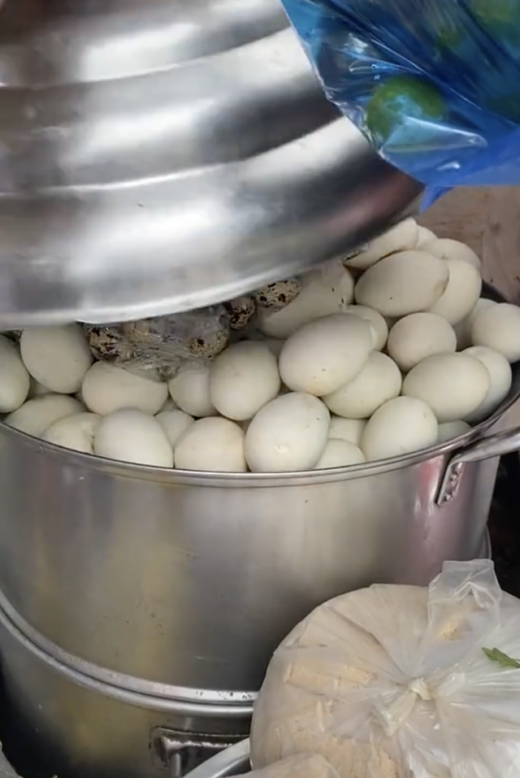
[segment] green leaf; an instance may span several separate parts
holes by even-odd
[[[520,669],[520,661],[508,656],[508,655],[496,648],[483,648],[482,650],[486,657],[500,666],[500,667],[505,668]]]

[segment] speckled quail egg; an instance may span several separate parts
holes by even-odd
[[[345,264],[349,267],[360,269],[367,269],[376,263],[381,259],[393,253],[415,248],[417,244],[419,229],[417,223],[411,218],[407,218],[367,244],[362,249],[358,254],[349,257],[345,260]]]
[[[297,277],[270,283],[255,291],[252,296],[257,305],[261,308],[268,309],[274,311],[283,309],[297,298],[301,290],[301,282]]]
[[[210,386],[209,382],[210,372],[210,365],[186,367],[177,373],[168,383],[170,396],[181,410],[197,418],[218,415],[210,399]]]
[[[415,398],[401,396],[390,400],[379,408],[373,415],[367,423],[362,437],[361,446],[367,460],[378,460],[413,453],[436,444],[438,439],[438,423],[433,412],[425,402]]]
[[[251,418],[266,404],[277,396],[281,384],[277,360],[267,345],[258,341],[243,341],[230,346],[216,358],[211,366],[209,378],[210,403],[220,414],[234,421],[244,421]]]
[[[375,350],[369,356],[362,370],[349,382],[342,386],[334,392],[326,395],[322,398],[327,406],[334,414],[351,419],[368,419],[382,404],[399,395],[402,384],[402,377],[399,369],[393,360],[388,356]]]
[[[296,299],[282,310],[276,311],[258,311],[257,328],[265,335],[283,340],[302,326],[318,318],[343,311],[346,305],[352,303],[354,290],[354,281],[352,275],[343,265],[341,261],[336,260],[325,263],[317,269],[306,274],[301,279],[301,291]]]
[[[448,266],[446,262],[423,251],[411,250],[397,253],[382,259],[366,271],[356,284],[355,297],[357,303],[374,308],[386,317],[399,317],[430,308],[443,294],[448,284],[449,276]]]
[[[360,464],[366,461],[362,450],[356,445],[341,439],[329,439],[326,444],[325,449],[314,469],[324,469],[349,466],[352,465]]]
[[[256,314],[256,305],[254,299],[250,296],[243,296],[223,304],[228,318],[230,328],[235,331],[240,331],[246,328]]]
[[[21,358],[18,346],[5,336],[0,335],[0,413],[9,413],[22,406],[29,393],[30,387],[30,376]]]
[[[244,433],[241,427],[233,421],[219,417],[199,419],[187,430],[177,443],[175,447],[175,465],[177,469],[219,472],[245,472],[247,468],[244,453]]]
[[[81,326],[74,324],[69,325],[42,327],[29,327],[22,332],[20,343],[20,350],[22,359],[29,373],[40,383],[57,393],[72,394],[80,389],[84,376],[92,364],[93,358]]]
[[[172,468],[174,459],[172,448],[162,427],[154,417],[135,408],[123,408],[101,419],[95,430],[94,441],[94,453],[98,456],[125,462],[151,466]]]
[[[463,353],[475,357],[480,360],[487,369],[490,375],[491,384],[485,399],[475,412],[468,417],[469,422],[475,422],[482,421],[493,413],[500,405],[508,395],[512,385],[512,371],[511,366],[506,357],[491,348],[483,346],[476,346],[466,349]]]
[[[472,344],[476,346],[486,346],[504,355],[508,361],[512,363],[520,360],[520,308],[515,305],[506,303],[500,303],[493,306],[489,306],[475,315],[471,329]]]
[[[106,416],[122,408],[134,408],[152,415],[160,411],[168,396],[168,388],[166,384],[155,379],[157,374],[152,370],[142,374],[107,363],[97,362],[86,372],[82,386],[82,394],[84,402],[89,410],[102,416]]]
[[[367,361],[373,346],[373,339],[371,325],[360,317],[342,313],[338,313],[317,319],[303,326],[287,339],[280,354],[279,363],[280,375],[284,384],[293,391],[304,392],[318,396],[329,394],[345,384],[360,372]]]
[[[302,393],[289,393],[278,397],[262,408],[250,423],[245,436],[245,452],[246,460],[252,472],[293,472],[313,469],[318,462],[326,447],[330,417],[329,411],[324,403],[313,395]]]
[[[429,357],[414,367],[404,379],[402,393],[406,396],[422,400],[431,408],[440,423],[458,420],[467,420],[470,416],[484,401],[490,388],[491,382],[489,372],[479,359],[464,353],[449,353]]]
[[[455,331],[445,318],[432,313],[418,312],[407,316],[397,321],[391,328],[387,343],[387,352],[403,372],[408,372],[420,362],[430,356],[437,354],[456,351],[457,341]]]
[[[441,296],[428,310],[446,319],[450,324],[454,325],[462,321],[471,313],[479,298],[482,287],[482,281],[479,270],[467,262],[461,260],[449,259],[445,261],[448,267],[449,277],[447,287]]]

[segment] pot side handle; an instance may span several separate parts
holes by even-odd
[[[439,507],[455,498],[465,463],[477,462],[511,453],[520,449],[520,427],[516,427],[509,430],[485,437],[470,443],[453,456],[448,464],[437,495],[436,503]]]

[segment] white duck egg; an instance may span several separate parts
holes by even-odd
[[[472,344],[476,346],[486,346],[502,354],[511,363],[520,360],[520,308],[512,304],[500,303],[478,312],[475,316],[471,329]]]
[[[341,311],[353,301],[354,289],[354,280],[349,270],[345,268],[341,261],[333,260],[306,274],[301,279],[301,291],[297,298],[282,310],[272,312],[259,310],[257,324],[259,330],[266,336],[284,340],[302,326],[318,318]]]
[[[457,339],[457,350],[462,350],[472,345],[471,334],[471,329],[476,316],[482,311],[495,306],[496,302],[487,298],[480,298],[469,315],[454,327]]]
[[[476,357],[461,353],[436,355],[429,357],[413,368],[404,379],[402,394],[406,396],[420,399],[430,407],[440,423],[458,420],[467,420],[471,415],[483,402],[490,388],[491,382],[488,370]]]
[[[178,410],[178,407],[176,403],[168,396],[165,402],[162,407],[160,412],[164,412],[169,411]]]
[[[367,269],[383,258],[393,253],[415,248],[418,241],[419,227],[413,218],[408,218],[393,227],[382,235],[369,242],[359,253],[346,259],[345,264],[350,267],[363,270]]]
[[[330,394],[326,395],[322,398],[327,406],[334,414],[350,419],[367,419],[384,403],[393,398],[398,396],[401,390],[402,382],[401,372],[395,362],[388,356],[377,351],[373,351],[361,371],[349,382]]]
[[[81,390],[84,403],[91,412],[106,416],[124,408],[133,408],[152,415],[160,411],[166,401],[168,393],[168,388],[166,384],[119,367],[101,362],[96,362],[85,374]]]
[[[428,310],[445,318],[450,324],[454,325],[462,321],[471,313],[479,298],[482,288],[482,280],[479,272],[472,264],[459,260],[447,260],[446,262],[449,272],[449,279],[447,287],[439,299]]]
[[[286,341],[279,358],[279,369],[283,383],[291,390],[321,396],[334,391],[352,379],[365,365],[373,346],[371,325],[360,317],[339,313],[318,319],[304,326],[289,337]]]
[[[211,367],[209,378],[210,401],[213,407],[222,415],[234,421],[244,421],[251,418],[268,402],[277,396],[281,384],[277,360],[265,343],[254,341],[243,341],[230,346],[215,359]]]
[[[4,420],[7,425],[27,434],[40,438],[46,430],[54,423],[59,420],[82,412],[84,408],[80,402],[74,398],[65,395],[51,394],[42,397],[34,398],[29,400],[11,414]]]
[[[424,401],[414,398],[401,396],[388,401],[376,411],[367,423],[362,437],[361,446],[367,460],[378,460],[413,453],[436,444],[438,437],[438,423],[433,412]]]
[[[373,348],[379,351],[383,349],[386,343],[388,335],[388,325],[384,317],[377,310],[361,305],[349,305],[345,307],[345,313],[357,316],[366,321],[371,325],[373,337]]]
[[[477,254],[467,245],[458,241],[447,238],[434,238],[433,240],[422,245],[422,249],[433,255],[445,260],[455,260],[464,262],[471,265],[480,272],[481,266],[481,261]]]
[[[155,417],[165,433],[172,447],[175,447],[180,438],[195,421],[193,417],[180,410],[166,410],[159,413]]]
[[[416,248],[422,248],[428,243],[437,239],[437,236],[429,229],[421,225],[418,225],[418,234]]]
[[[327,444],[330,415],[326,405],[313,395],[302,393],[290,393],[278,397],[262,408],[249,425],[245,439],[245,454],[250,470],[254,472],[291,472],[313,469],[319,460]]]
[[[49,394],[54,393],[50,389],[46,387],[42,384],[37,381],[31,376],[30,383],[29,398],[40,397]],[[79,398],[81,402],[81,398]]]
[[[366,461],[365,457],[361,449],[356,445],[341,439],[329,439],[326,444],[325,449],[314,469],[324,469],[349,466],[359,464]]]
[[[453,421],[439,424],[438,443],[443,443],[463,435],[470,431],[471,427],[467,422],[460,420]]]
[[[447,286],[449,278],[449,270],[446,262],[423,251],[411,250],[394,254],[381,260],[365,272],[358,281],[355,290],[356,303],[374,308],[386,317],[400,317],[412,313],[428,309],[441,297]]]
[[[157,420],[150,414],[134,408],[123,408],[101,419],[96,428],[94,439],[94,453],[98,456],[120,461],[150,466],[172,468],[174,459],[172,448],[163,429]]]
[[[93,360],[90,349],[81,327],[75,323],[70,325],[41,327],[30,327],[22,331],[20,346],[22,359],[29,373],[40,383],[57,393],[72,394],[80,389],[83,379]]]
[[[507,359],[501,354],[494,350],[484,346],[477,346],[466,349],[463,353],[475,357],[481,361],[483,365],[487,368],[490,375],[491,384],[485,399],[476,411],[467,418],[471,422],[476,422],[484,420],[489,416],[498,408],[508,395],[512,385],[512,371],[511,366]]]
[[[419,363],[428,357],[437,354],[456,351],[457,341],[454,329],[444,317],[431,313],[422,312],[409,315],[397,321],[393,326],[390,331],[387,343],[387,352],[403,372],[408,372]]]
[[[366,421],[361,419],[347,419],[332,415],[329,427],[328,435],[329,439],[339,439],[354,444],[359,447],[364,429],[366,425]]]
[[[30,377],[28,372],[22,361],[18,348],[13,342],[3,335],[0,335],[0,413],[9,413],[14,411],[22,405],[28,396],[30,387]]]
[[[62,447],[89,454],[94,454],[94,438],[97,427],[102,417],[96,414],[85,412],[66,417],[55,422],[43,433],[43,440]]]
[[[168,383],[170,396],[181,410],[197,418],[213,416],[218,415],[212,403],[210,397],[210,365],[199,366],[187,367],[175,375]]]
[[[175,465],[178,469],[217,472],[246,472],[247,468],[244,452],[244,433],[241,427],[233,421],[219,417],[202,418],[195,422],[180,439],[175,448]]]

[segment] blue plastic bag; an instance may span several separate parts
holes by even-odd
[[[328,98],[369,137],[384,158],[428,187],[427,200],[432,201],[439,192],[455,186],[520,184],[520,0],[281,0],[310,58]]]

